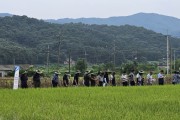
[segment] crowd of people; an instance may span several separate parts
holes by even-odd
[[[116,79],[115,72],[106,71],[104,72],[100,71],[96,74],[91,72],[87,70],[84,74],[83,77],[83,85],[88,87],[91,86],[114,86],[118,85],[119,83],[117,84]],[[134,70],[131,70],[129,74],[128,74],[124,71],[120,77],[120,83],[122,83],[122,86],[142,86],[146,84],[147,85],[153,85],[153,82],[157,81],[155,80],[157,79],[153,78],[153,73],[151,70],[145,77],[144,72],[145,71],[138,71],[138,73],[136,75]],[[41,85],[41,74],[43,73],[38,70],[37,69],[35,73],[33,76],[33,85],[35,88],[39,88]],[[21,88],[28,88],[28,83],[27,85],[28,78],[26,70],[25,72],[21,74],[20,78],[21,82]],[[66,87],[70,86],[70,77],[69,72],[65,72],[63,76],[62,82],[62,86]],[[61,73],[55,72],[52,78],[52,87],[56,87],[61,83],[59,78],[59,74]],[[72,85],[75,86],[79,86],[79,80],[81,72],[78,69],[74,75]],[[180,82],[180,75],[179,71],[175,71],[172,77],[172,84],[179,84]],[[166,76],[165,77],[164,72],[162,69],[158,75],[157,74],[158,84],[160,85],[164,85],[164,80]],[[145,80],[146,78],[146,82]]]

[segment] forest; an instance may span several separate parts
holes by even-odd
[[[119,26],[97,25],[90,25],[79,23],[58,24],[50,23],[40,20],[33,18],[29,18],[26,16],[14,16],[10,17],[0,17],[0,64],[47,64],[47,56],[50,64],[57,63],[63,64],[69,57],[76,62],[80,58],[85,58],[89,64],[93,64],[110,63],[114,63],[118,65],[130,61],[146,62],[149,61],[160,61],[166,58],[166,50],[167,44],[166,40],[167,36],[165,35],[148,30],[142,27],[138,27],[127,25]],[[170,44],[170,48],[177,49],[180,45],[180,39],[169,36]]]

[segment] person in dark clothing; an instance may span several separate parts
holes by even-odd
[[[68,72],[65,72],[65,73],[63,77],[63,85],[66,87],[68,87],[69,83],[69,77]]]
[[[158,75],[158,79],[159,85],[164,85],[164,79],[165,75],[164,77],[164,71],[162,69]]]
[[[89,87],[90,83],[90,72],[88,71],[86,71],[84,75],[84,85],[88,87]]]
[[[96,84],[96,75],[92,73],[90,78],[91,84],[91,86],[95,86]]]
[[[57,86],[59,82],[59,76],[58,78],[59,73],[57,72],[55,72],[52,80],[52,85],[53,87],[57,87]]]
[[[107,70],[104,75],[104,80],[105,78],[108,85],[109,82],[109,78]]]
[[[28,88],[27,82],[28,78],[27,75],[27,71],[23,72],[25,73],[22,73],[20,78],[21,82],[21,88]]]
[[[74,76],[73,84],[74,86],[78,86],[79,80],[79,76],[81,72],[79,71],[78,70]]]
[[[35,88],[39,88],[41,83],[40,80],[40,79],[42,72],[41,72],[38,70],[36,70],[36,72],[33,77],[33,83]]]
[[[112,77],[113,75],[112,82],[112,86],[116,86],[115,73],[116,72],[112,72]]]
[[[130,74],[129,75],[130,86],[135,86],[135,79],[134,70],[131,70]]]

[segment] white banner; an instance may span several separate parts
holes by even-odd
[[[18,89],[19,76],[19,72],[20,68],[19,66],[15,66],[15,71],[14,78],[14,82],[13,89]]]

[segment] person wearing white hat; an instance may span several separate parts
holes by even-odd
[[[55,72],[52,80],[52,85],[53,87],[57,87],[57,86],[59,82],[59,76],[58,78],[59,73],[57,72]]]
[[[141,70],[141,72],[140,70],[136,76],[137,80],[137,85],[142,86],[144,82],[143,73],[145,72]]]

